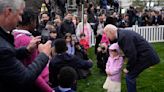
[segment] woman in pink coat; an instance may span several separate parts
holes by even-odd
[[[90,48],[92,45],[92,36],[94,36],[93,33],[93,28],[92,30],[91,25],[87,22],[88,18],[87,20],[87,15],[84,15],[84,30],[83,28],[83,24],[81,21],[78,25],[76,31],[76,35],[80,41],[80,36],[81,34],[85,34],[85,38],[89,43]]]

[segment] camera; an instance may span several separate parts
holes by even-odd
[[[41,38],[41,43],[45,44],[49,39],[50,41],[50,31],[48,29],[44,29],[43,31],[42,29]]]
[[[105,47],[101,47],[101,48],[104,52],[105,48]]]

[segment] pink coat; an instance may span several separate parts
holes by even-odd
[[[109,57],[107,62],[106,65],[106,71],[107,75],[110,74],[112,75],[108,76],[112,81],[120,82],[121,80],[121,72],[123,64],[123,57],[122,57],[119,55],[115,57],[112,57],[111,53],[110,52],[110,57]],[[120,51],[119,47],[117,43],[113,44],[108,48],[111,50],[116,50],[119,54],[120,52]]]
[[[14,43],[16,48],[22,47],[23,46],[27,46],[30,42],[32,34],[26,30],[18,30],[17,29],[13,30],[13,32],[15,41]],[[52,92],[52,88],[48,85],[49,78],[48,74],[49,76],[49,71],[47,65],[44,70],[42,72],[38,77],[35,82],[38,87],[44,92]],[[38,54],[38,50],[36,49],[30,56],[23,60],[23,64],[26,66],[27,66],[32,63],[32,62]]]
[[[110,43],[109,40],[106,35],[107,34],[103,33],[102,38],[100,43],[106,43],[107,47]]]
[[[83,32],[85,35],[85,38],[89,43],[90,48],[92,44],[91,38],[92,40],[92,35],[93,29],[92,29],[90,24],[89,23],[85,23],[84,25],[84,33],[83,31],[83,24],[84,23],[80,22],[77,27],[76,31],[76,35],[79,39],[80,41],[80,36]]]
[[[15,48],[19,48],[23,46],[27,46],[30,42],[30,41],[32,38],[31,37],[31,33],[27,32],[29,31],[23,30],[15,30],[13,31],[14,37],[15,42],[14,40]],[[26,66],[27,66],[32,63],[32,62],[38,54],[38,51],[36,50],[34,51],[33,52],[28,58],[27,58],[23,60],[23,64]]]

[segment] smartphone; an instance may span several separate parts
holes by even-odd
[[[50,31],[46,29],[44,29],[41,34],[41,43],[45,44],[49,39],[50,41]]]

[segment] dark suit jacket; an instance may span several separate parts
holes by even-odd
[[[27,67],[26,67],[22,64],[20,60],[24,58],[29,54],[26,48],[22,48],[17,50],[14,48],[14,37],[10,34],[6,33],[1,27],[0,30],[0,92],[32,92],[30,88],[31,88],[32,84],[34,84],[35,80],[44,68],[45,67],[47,63],[49,58],[43,53],[39,54],[39,55],[34,61],[34,62]]]
[[[94,33],[95,37],[97,35],[98,25],[99,27],[99,22],[98,20],[95,24]],[[104,27],[105,25],[105,23],[103,22]]]
[[[76,34],[75,33],[75,27],[72,21],[64,20],[65,21],[61,24],[60,31],[60,36],[64,37],[66,33]]]
[[[157,17],[153,16],[152,19],[152,24],[153,24],[157,25],[158,23],[158,25],[161,24],[162,17],[160,16],[155,16]]]
[[[145,69],[155,64],[159,63],[160,60],[157,54],[151,45],[141,36],[133,31],[127,30],[119,30],[118,33],[118,43],[120,47],[123,51],[125,55],[128,59],[127,68],[129,70],[129,74],[134,75],[135,78],[140,72],[141,72]]]

